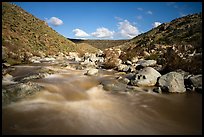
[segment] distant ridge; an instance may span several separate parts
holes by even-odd
[[[130,41],[128,40],[104,40],[86,39],[87,40],[81,39],[76,39],[68,38],[69,40],[75,43],[85,43],[90,45],[96,48],[103,50],[107,48],[115,47],[125,43],[126,42]]]

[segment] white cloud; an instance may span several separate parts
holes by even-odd
[[[63,24],[63,21],[56,17],[51,17],[50,19],[46,19],[46,22],[52,24],[50,25],[58,26]]]
[[[147,14],[148,14],[152,15],[153,13],[153,12],[149,10],[148,12],[147,10]]]
[[[137,27],[133,26],[128,20],[124,20],[123,22],[119,22],[118,25],[119,32],[118,32],[121,37],[126,38],[132,38],[138,35],[139,33],[140,35],[140,33]]]
[[[154,28],[162,24],[163,23],[157,22],[155,22],[152,24]]]
[[[108,30],[107,28],[101,27],[102,28],[98,28],[97,27],[96,32],[91,33],[92,36],[99,38],[113,38],[113,36],[115,32],[113,31]]]
[[[140,15],[136,17],[138,20],[141,20],[143,17]]]
[[[141,7],[137,8],[138,9],[136,10],[143,11],[143,8],[139,8]]]
[[[73,32],[74,32],[76,37],[86,37],[90,36],[90,35],[86,33],[86,32],[82,30],[77,28],[78,29],[74,29]]]

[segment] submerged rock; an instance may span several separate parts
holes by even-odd
[[[127,87],[127,85],[125,83],[119,82],[112,80],[104,80],[106,81],[102,81],[101,84],[103,85],[103,89],[107,91],[119,92],[123,92],[126,91]]]
[[[29,82],[25,83],[19,83],[12,85],[7,86],[2,89],[3,93],[2,91],[2,104],[5,105],[12,103],[10,102],[15,102],[20,100],[23,99],[29,95],[32,95],[37,92],[41,90],[42,88],[42,87],[35,83]]]
[[[121,82],[125,84],[127,84],[131,81],[127,78],[124,78],[120,76],[118,79],[120,83]]]
[[[2,85],[9,85],[19,83],[14,81],[13,80],[13,76],[7,73],[7,74],[3,76],[2,83]]]

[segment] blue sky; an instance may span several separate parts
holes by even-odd
[[[202,2],[14,2],[14,3],[33,15],[38,18],[47,22],[49,26],[55,30],[59,33],[68,38],[96,39],[130,39],[138,35],[138,34],[146,32],[159,25],[162,23],[170,22],[172,20],[190,14],[202,12]]]

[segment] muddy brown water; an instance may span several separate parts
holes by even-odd
[[[148,134],[152,135],[169,134],[202,134],[202,95],[194,92],[190,92],[182,94],[163,94],[149,93],[141,91],[136,91],[129,94],[123,94],[108,92],[104,90],[100,84],[101,80],[105,81],[115,73],[108,71],[100,71],[99,76],[91,77],[84,75],[85,71],[81,70],[74,70],[68,69],[61,73],[48,76],[43,79],[33,81],[45,87],[42,91],[38,92],[34,95],[21,101],[13,103],[2,108],[2,130],[3,134],[83,134]],[[24,75],[24,73],[31,72],[31,67],[23,67],[15,72],[15,76]]]

